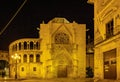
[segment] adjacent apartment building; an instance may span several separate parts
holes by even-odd
[[[120,1],[118,0],[88,0],[88,3],[94,4],[94,52],[95,50],[94,59],[94,76],[95,78],[106,79],[120,79]]]

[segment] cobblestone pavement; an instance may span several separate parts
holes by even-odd
[[[89,78],[83,78],[85,79],[81,78],[82,79],[78,78],[76,79],[70,78],[63,78],[49,79],[36,79],[38,78],[34,79],[36,78],[32,79],[18,79],[16,81],[13,77],[13,80],[12,78],[8,78],[6,79],[0,78],[0,82],[120,82],[120,80],[104,80],[106,79],[102,80],[95,79]]]
[[[38,78],[34,79],[36,78],[32,79],[20,79],[8,78],[4,78],[6,79],[1,78],[0,81],[1,82],[94,82],[93,79],[80,79],[66,78],[62,78],[48,79],[36,79]]]

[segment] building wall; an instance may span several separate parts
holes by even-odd
[[[78,24],[75,22],[71,23],[64,18],[54,18],[46,24],[40,24],[40,38],[42,39],[41,44],[41,51],[43,51],[41,59],[43,63],[43,67],[42,72],[43,78],[47,78],[62,77],[84,77],[86,76],[85,72],[86,66],[86,37],[86,28],[85,24]],[[62,73],[63,70],[66,74],[66,75]],[[66,69],[67,71],[64,70]],[[62,70],[59,70],[60,69]]]
[[[39,77],[40,79],[41,75],[41,68],[42,64],[40,59],[42,51],[41,53],[40,48],[40,39],[36,38],[23,38],[25,39],[20,39],[15,41],[11,43],[9,47],[10,63],[10,77],[15,77],[16,71],[16,66],[17,68],[17,77],[20,78],[28,78]],[[17,56],[15,59],[15,55],[17,54]],[[17,65],[16,63],[17,60]]]
[[[8,51],[6,51],[0,50],[0,60],[4,60],[8,62],[9,60],[9,55]]]
[[[119,0],[94,0],[94,43],[95,46],[94,50],[95,48],[94,60],[95,64],[94,62],[94,76],[95,78],[106,79],[106,78],[109,79],[120,79],[119,70],[120,72],[119,67],[120,67],[119,62],[119,50],[120,32],[119,34],[120,30],[120,4]],[[112,52],[110,51],[114,49],[116,49],[116,52],[110,54],[113,55],[111,56],[115,55],[114,60],[115,58],[115,62],[113,65],[110,61],[113,59],[108,56],[108,57],[109,63],[108,61],[109,66],[107,68],[109,68],[109,70],[106,70],[106,62],[105,63],[106,59],[107,61],[105,53],[108,52]],[[112,73],[116,75],[112,77],[110,77],[110,74],[108,76],[107,73]],[[115,70],[116,72],[113,73],[113,70],[111,71],[110,69],[114,68],[115,67],[114,71]]]
[[[2,76],[7,76],[8,77],[9,76],[9,52],[7,51],[0,50],[0,77],[2,77]],[[3,74],[3,73],[5,73]],[[5,75],[4,75],[5,74]]]
[[[61,78],[65,77],[76,78],[80,77],[81,78],[86,77],[86,25],[84,24],[79,24],[75,22],[71,23],[67,20],[64,18],[54,18],[46,24],[42,23],[41,25],[40,23],[40,32],[39,30],[40,37],[38,38],[26,38],[17,40],[11,43],[9,47],[10,61],[10,75],[11,77],[15,77],[16,73],[18,78],[31,78],[35,77],[42,78]],[[37,63],[36,57],[39,53],[40,57],[38,62]],[[13,57],[17,54],[17,58]],[[17,65],[16,62],[16,58],[17,60]],[[31,56],[32,54],[32,58],[31,60]],[[17,66],[17,70],[16,72],[16,68]]]

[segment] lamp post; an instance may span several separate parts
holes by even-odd
[[[20,57],[18,54],[13,55],[11,56],[15,61],[15,79],[17,79],[17,60],[21,58]]]

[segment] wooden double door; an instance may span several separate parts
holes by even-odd
[[[65,65],[59,65],[58,67],[57,76],[58,78],[62,78],[67,77],[67,66]]]

